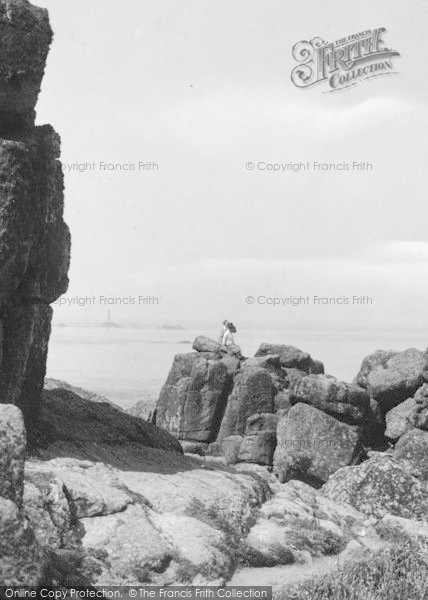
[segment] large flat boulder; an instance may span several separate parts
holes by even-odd
[[[362,449],[358,434],[351,426],[341,422],[313,407],[302,403],[298,403],[290,409],[287,415],[280,420],[277,431],[277,444],[274,456],[274,471],[281,482],[298,479],[317,485],[324,483],[330,475],[342,467],[358,462],[362,453]]]
[[[24,464],[26,449],[26,433],[22,413],[16,406],[0,404],[0,497],[8,499],[12,501],[20,507],[22,503],[23,489]]]
[[[413,396],[416,391],[424,382],[424,374],[427,368],[427,353],[411,348],[400,352],[384,351],[378,351],[364,359],[359,373],[356,378],[356,382],[367,390],[373,398],[377,400],[386,412],[408,398]]]
[[[274,406],[274,399],[275,391],[269,371],[263,368],[257,367],[248,367],[239,372],[235,377],[233,390],[228,399],[227,405],[218,436],[219,441],[226,437],[233,435],[244,435],[248,417],[255,414],[262,413],[272,413]]]
[[[262,357],[266,355],[278,355],[282,366],[286,368],[293,368],[310,373],[324,373],[324,366],[320,361],[312,359],[310,355],[291,345],[262,343],[255,354],[256,357]]]
[[[413,519],[424,519],[428,518],[427,489],[425,484],[411,475],[405,467],[390,457],[377,456],[368,460],[357,466],[344,467],[332,475],[322,489],[323,493],[334,502],[349,504],[364,514],[379,519],[388,514]]]
[[[290,388],[290,399],[292,403],[302,402],[310,404],[326,413],[351,424],[360,424],[367,420],[367,417],[370,411],[370,400],[367,391],[359,386],[341,381],[334,377],[327,375],[322,374],[318,375],[311,375],[298,379]]]

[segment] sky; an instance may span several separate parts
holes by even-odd
[[[65,183],[65,217],[73,235],[69,290],[55,309],[55,322],[84,322],[104,319],[109,306],[114,321],[137,323],[217,324],[226,318],[247,326],[353,328],[425,328],[428,317],[428,271],[427,78],[423,53],[428,6],[423,0],[413,0],[411,11],[403,0],[384,0],[352,2],[301,0],[72,0],[38,0],[37,4],[48,8],[54,36],[37,109],[37,124],[51,123],[61,135]],[[290,51],[295,43],[318,36],[330,42],[377,26],[386,28],[384,43],[401,54],[394,61],[395,74],[368,80],[340,92],[326,93],[327,84],[301,90],[292,84],[289,74],[296,64]],[[372,170],[272,172],[257,168],[258,164],[367,162],[373,165]],[[314,295],[323,298],[370,297],[371,304],[315,304]],[[309,303],[294,307],[281,301],[288,297],[310,297]],[[123,166],[112,171],[101,166],[108,163]],[[158,164],[157,169],[139,168],[140,164]],[[269,299],[280,298],[280,304],[268,304]],[[157,298],[152,304],[139,298]]]

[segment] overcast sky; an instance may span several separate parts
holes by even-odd
[[[427,99],[428,87],[424,54],[428,5],[422,0],[413,0],[411,7],[402,0],[362,0],[358,2],[290,0],[37,0],[48,9],[55,36],[38,105],[38,123],[51,123],[62,136],[62,163],[96,163],[96,170],[66,173],[66,219],[73,235],[71,281],[68,296],[158,296],[159,305],[112,308],[115,320],[152,322],[215,323],[228,317],[240,324],[355,327],[400,325],[423,328],[428,320]],[[331,41],[375,27],[385,27],[384,42],[402,55],[393,62],[398,74],[372,79],[337,93],[322,93],[328,86],[298,89],[290,81],[293,44],[318,36]],[[247,161],[278,163],[316,161],[328,163],[363,161],[373,163],[373,171],[270,173],[246,169]],[[372,306],[335,306],[270,307],[258,304],[257,297],[313,296],[369,295],[375,299]],[[56,308],[56,320],[91,320],[106,312],[98,302],[96,306]],[[136,171],[101,171],[98,163],[136,163]],[[158,171],[138,171],[138,162],[157,162]],[[245,302],[249,294],[257,300],[252,305]]]

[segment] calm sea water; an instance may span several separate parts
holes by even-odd
[[[218,331],[144,329],[87,327],[54,327],[52,331],[46,375],[101,394],[127,409],[141,399],[153,405],[166,378],[175,354],[191,351],[191,342],[199,333],[217,339]],[[389,331],[351,331],[343,332],[240,329],[234,340],[241,346],[244,355],[253,356],[261,342],[285,343],[294,345],[323,361],[327,372],[346,381],[351,381],[358,372],[363,357],[377,349],[404,349],[410,347],[425,349],[428,344],[428,330],[415,332]]]

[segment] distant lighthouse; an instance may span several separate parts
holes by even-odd
[[[110,309],[108,309],[107,314],[107,319],[101,326],[105,328],[119,328],[123,326],[113,322],[111,319],[111,313]]]

